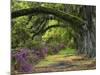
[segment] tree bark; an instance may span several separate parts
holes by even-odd
[[[84,14],[83,12],[84,15],[82,16],[87,22],[88,23],[80,27],[81,28],[77,30],[79,30],[77,34],[78,34],[76,38],[77,47],[78,51],[78,54],[84,54],[88,57],[93,58],[91,57],[96,57],[96,31],[95,27],[96,25],[94,21],[93,23],[93,19],[96,17],[93,17],[93,12],[94,12],[96,11],[92,9],[94,8],[90,6],[86,6],[86,8],[84,5],[83,10]]]

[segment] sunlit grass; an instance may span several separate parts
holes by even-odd
[[[69,56],[77,54],[76,53],[75,49],[67,48],[66,48],[62,50],[57,54],[62,55],[64,55]]]

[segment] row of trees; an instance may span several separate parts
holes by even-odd
[[[58,40],[56,39],[59,38],[63,35],[63,43],[65,42],[66,43],[71,41],[72,39],[74,45],[74,49],[75,47],[79,55],[80,54],[84,54],[89,57],[95,57],[96,55],[96,26],[95,22],[96,14],[95,16],[96,11],[96,7],[94,6],[76,5],[61,4],[43,3],[25,2],[21,2],[13,0],[12,1],[12,14],[11,12],[12,20],[12,48],[25,47],[33,47],[34,41],[41,40],[43,41],[46,40],[46,42],[51,39],[50,37],[46,37],[46,39],[43,40],[44,37],[49,33],[49,34],[51,33],[55,33],[55,30],[58,30],[58,32],[57,35],[54,34],[51,36],[54,37],[58,37],[54,40]],[[58,36],[57,36],[58,34],[60,35]],[[62,39],[58,39],[60,40]],[[64,32],[61,32],[62,31]],[[64,34],[65,33],[67,34]]]

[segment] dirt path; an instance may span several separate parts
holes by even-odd
[[[34,72],[36,73],[47,72],[53,72],[66,71],[70,71],[83,70],[89,70],[97,68],[96,67],[96,63],[95,59],[90,59],[84,58],[80,56],[71,56],[63,58],[61,58],[57,59],[57,56],[53,56],[52,60],[53,58],[53,61],[56,61],[56,63],[49,64],[48,66],[37,66],[34,68]]]

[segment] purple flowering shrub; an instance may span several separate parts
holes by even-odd
[[[33,69],[32,65],[27,62],[22,62],[24,63],[20,65],[20,72],[27,73],[32,73],[33,70],[32,67]]]
[[[65,45],[62,43],[58,43],[60,44],[53,44],[55,45],[51,44],[49,46],[48,51],[50,55],[58,53],[59,51],[65,48]]]
[[[15,66],[14,66],[17,71],[23,73],[32,73],[33,67],[28,61],[28,50],[26,49],[20,49],[20,51],[11,56],[15,59],[16,63]],[[13,59],[12,58],[12,60],[13,60]],[[17,67],[17,68],[16,69],[16,67]]]
[[[45,57],[46,55],[47,57],[48,52],[48,48],[46,47],[42,48],[40,48],[34,51],[34,55],[35,53],[39,60],[40,59],[41,59]]]
[[[58,44],[60,45],[58,46],[60,50],[65,48],[65,46],[62,42],[62,44]]]
[[[40,60],[44,58],[48,55],[54,54],[58,53],[61,49],[65,48],[65,45],[63,44],[59,44],[57,45],[51,45],[47,46],[49,45],[43,46],[39,46],[39,48],[37,47],[32,48],[34,49],[25,49],[27,48],[20,49],[16,52],[12,54],[12,57],[15,62],[13,63],[14,65],[14,69],[21,73],[32,73],[32,72],[34,69],[34,65],[36,65]]]
[[[43,48],[36,49],[35,47],[36,50],[33,49],[31,50],[23,48],[24,49],[19,49],[18,51],[13,54],[12,55],[13,60],[12,58],[12,60],[16,61],[15,62],[14,64],[13,62],[15,70],[21,73],[32,73],[32,70],[34,70],[34,65],[41,59],[42,59],[47,56],[48,52],[48,48],[45,47]],[[17,67],[17,68],[16,69],[16,67]]]

